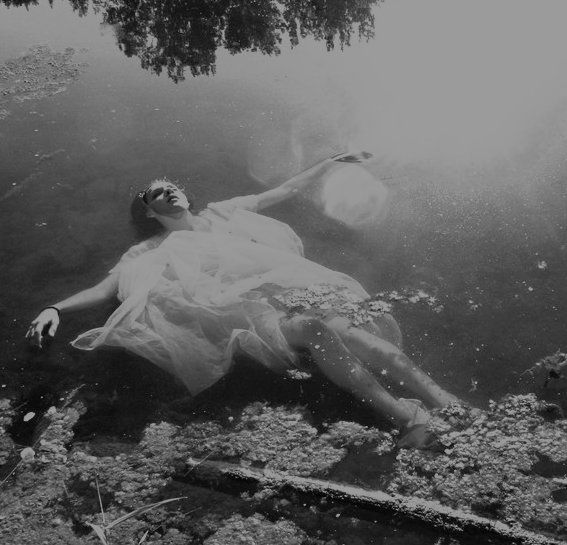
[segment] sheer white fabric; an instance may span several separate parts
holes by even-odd
[[[221,378],[230,368],[234,352],[239,349],[275,371],[283,371],[295,365],[296,355],[285,339],[280,328],[281,311],[271,305],[268,295],[283,289],[307,287],[319,283],[344,286],[363,297],[368,296],[360,284],[347,275],[326,268],[302,257],[301,241],[289,226],[274,219],[246,210],[241,201],[233,200],[212,204],[198,216],[197,231],[175,231],[164,237],[152,239],[130,249],[113,270],[119,272],[119,307],[103,326],[83,333],[71,343],[78,349],[91,350],[100,346],[119,346],[144,357],[179,378],[193,394],[197,394]],[[243,203],[251,209],[250,200]]]

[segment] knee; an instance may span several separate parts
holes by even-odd
[[[401,330],[397,322],[394,317],[390,314],[385,314],[383,317],[383,324],[384,331],[383,335],[384,339],[390,342],[400,349],[402,348],[402,344],[403,338]]]
[[[332,337],[332,332],[326,324],[321,320],[317,318],[309,317],[304,317],[301,323],[301,331],[304,339],[311,341],[316,341],[317,339],[326,340]]]
[[[307,316],[296,316],[286,321],[282,328],[288,340],[297,346],[308,347],[314,343],[318,343],[327,342],[333,339],[334,335],[329,327],[319,318]]]

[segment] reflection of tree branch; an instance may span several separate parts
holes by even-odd
[[[377,0],[129,0],[69,0],[73,10],[81,16],[86,14],[90,6],[102,15],[105,23],[114,26],[119,48],[128,56],[138,56],[144,69],[160,74],[165,70],[170,78],[177,82],[184,79],[185,68],[189,67],[192,76],[214,74],[217,48],[221,47],[234,54],[246,51],[256,51],[269,55],[279,55],[283,36],[287,34],[292,47],[298,44],[300,39],[312,36],[315,40],[324,41],[329,51],[338,43],[341,48],[350,45],[353,32],[357,30],[359,40],[373,37],[374,19],[371,9]],[[1,0],[6,6],[36,5],[38,0]]]
[[[214,73],[217,47],[221,42],[221,31],[224,25],[223,16],[226,10],[226,2],[222,0],[215,2],[197,1],[177,2],[173,0],[120,0],[109,1],[103,13],[104,21],[115,26],[119,47],[128,56],[136,55],[140,58],[142,67],[158,74],[165,68],[169,76],[176,82],[184,79],[184,67],[189,66],[193,76]]]
[[[35,6],[40,4],[38,0],[2,0],[2,3],[8,7],[18,7],[23,6],[27,8],[31,6]],[[49,0],[49,4],[52,5],[53,1],[54,0]]]
[[[79,16],[85,16],[88,12],[89,5],[90,1],[88,0],[68,0],[75,12],[79,14]],[[93,4],[96,11],[96,7],[99,2],[97,0],[93,0]],[[50,0],[51,4],[52,0]]]
[[[341,49],[350,44],[352,30],[357,26],[359,39],[371,39],[374,35],[374,17],[372,13],[372,7],[376,2],[372,0],[335,0],[331,2],[324,0],[313,0],[306,2],[302,0],[283,0],[284,10],[283,14],[292,45],[297,45],[299,37],[304,38],[311,35],[317,40],[325,40],[328,51],[333,49],[337,38]]]

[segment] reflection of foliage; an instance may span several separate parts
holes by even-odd
[[[326,0],[314,0],[305,2],[304,0],[287,0],[283,2],[285,6],[284,16],[292,44],[297,44],[299,37],[303,38],[312,35],[318,40],[324,40],[328,50],[334,49],[336,37],[341,47],[350,45],[351,34],[354,27],[358,26],[358,38],[368,39],[373,36],[374,19],[371,9],[374,1],[337,0],[330,2]]]
[[[283,36],[287,33],[291,46],[298,45],[300,38],[311,36],[325,43],[329,51],[338,44],[341,48],[350,45],[353,33],[356,29],[359,39],[372,38],[374,21],[371,9],[377,0],[190,0],[181,2],[174,0],[68,0],[76,13],[85,16],[90,6],[102,14],[104,22],[114,26],[119,46],[127,56],[138,56],[143,67],[159,74],[164,70],[176,83],[184,78],[185,67],[189,67],[192,76],[215,73],[216,51],[219,46],[225,48],[232,54],[248,51],[257,51],[267,55],[279,54]],[[0,0],[7,6],[36,5],[38,0]]]
[[[223,16],[225,12],[220,2],[202,2],[197,3],[191,2],[178,3],[174,1],[147,0],[142,2],[124,0],[107,7],[104,13],[105,22],[115,26],[119,45],[127,56],[138,55],[143,67],[159,74],[165,68],[169,76],[176,82],[183,79],[185,66],[189,66],[193,75],[214,73],[215,53],[217,45],[221,40],[221,30],[224,24]]]
[[[359,37],[368,39],[372,36],[373,26],[372,5],[375,0],[337,0],[333,2],[289,0],[278,3],[272,0],[218,0],[214,1],[196,0],[180,3],[173,0],[150,0],[136,1],[107,2],[104,8],[104,21],[115,26],[119,44],[125,55],[139,55],[143,67],[159,74],[165,68],[169,76],[176,82],[184,79],[184,68],[189,66],[192,76],[215,73],[216,48],[223,47],[233,54],[245,51],[258,51],[265,54],[278,54],[283,34],[288,33],[292,45],[296,45],[301,37],[313,36],[319,40],[324,40],[328,49],[333,49],[337,40],[341,47],[349,45],[353,27],[358,26]]]
[[[2,0],[2,3],[8,7],[16,7],[23,6],[27,7],[35,5],[39,5],[39,0]],[[49,0],[50,5],[52,5],[53,0]]]

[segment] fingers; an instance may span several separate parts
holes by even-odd
[[[55,321],[52,321],[51,325],[48,331],[48,336],[50,337],[54,337],[58,327],[59,323],[60,322],[53,320]]]
[[[42,337],[41,330],[37,329],[36,329],[33,334],[32,341],[33,345],[38,346],[36,347],[42,348],[42,342],[43,338]]]
[[[26,333],[26,337],[30,343],[34,346],[41,348],[42,341],[41,334],[41,329],[36,322],[32,322]]]
[[[30,328],[28,337],[32,345],[41,348],[42,346],[42,328],[39,324],[33,325]]]
[[[38,316],[30,325],[25,336],[32,346],[42,348],[43,341],[45,337],[53,338],[59,325],[59,319],[41,319]]]
[[[365,151],[350,153],[343,153],[335,155],[331,159],[338,162],[357,163],[361,163],[373,157],[373,154]]]

